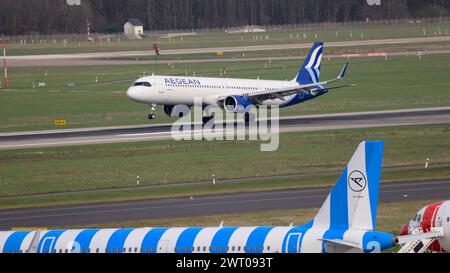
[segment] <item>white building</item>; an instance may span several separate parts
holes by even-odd
[[[141,20],[135,18],[131,18],[127,20],[127,21],[124,25],[124,34],[130,39],[142,39],[142,35],[144,35],[144,25]]]

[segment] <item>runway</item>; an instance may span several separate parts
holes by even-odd
[[[144,51],[127,51],[107,52],[85,53],[57,54],[10,56],[8,58],[8,65],[11,67],[38,67],[61,66],[112,65],[153,64],[154,60],[119,60],[125,58],[133,58],[153,55],[153,51],[148,50]],[[161,49],[161,56],[171,55],[207,53],[216,53],[217,51],[232,52],[243,52],[256,51],[279,50],[308,49],[311,47],[311,43],[300,43],[296,44],[278,44],[246,46],[201,48]],[[450,36],[441,36],[437,37],[426,37],[406,38],[344,41],[336,41],[326,42],[326,47],[342,47],[361,46],[384,45],[420,43],[442,42],[446,42],[450,41]],[[288,56],[289,57],[255,58],[218,59],[178,60],[159,60],[159,63],[193,63],[242,61],[273,60],[291,60],[305,58]],[[448,53],[448,50],[425,51],[424,54],[433,53]],[[391,55],[404,55],[404,52],[398,52]],[[328,57],[337,57],[329,55]]]
[[[64,226],[92,225],[97,224],[150,219],[181,217],[189,217],[219,214],[271,210],[278,210],[302,208],[319,207],[324,201],[330,190],[329,188],[308,188],[304,189],[287,190],[203,196],[192,198],[178,198],[110,203],[69,206],[41,208],[36,208],[0,211],[0,230],[6,230],[16,227],[43,227]],[[438,180],[434,181],[391,183],[381,185],[379,202],[394,202],[420,200],[445,199],[450,198],[450,180]]]
[[[154,125],[128,126],[114,127],[93,128],[58,130],[28,132],[6,133],[0,133],[0,149],[14,149],[48,147],[81,145],[111,143],[117,143],[160,140],[165,139],[170,139],[174,136],[197,134],[206,134],[211,137],[210,132],[195,129],[183,132],[171,133],[172,124],[156,124]],[[365,112],[334,114],[293,116],[291,117],[282,117],[279,121],[279,130],[281,133],[286,132],[301,132],[346,129],[400,126],[413,125],[450,124],[450,107],[443,107],[441,108],[432,108]],[[219,130],[211,135],[219,137],[225,134],[231,134],[235,132],[235,126],[228,126],[223,130]]]

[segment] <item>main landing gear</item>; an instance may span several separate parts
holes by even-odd
[[[150,113],[148,115],[148,119],[152,120],[156,119],[156,115],[155,112],[156,108],[156,104],[151,104],[149,105],[150,107]]]
[[[247,112],[246,112],[244,116],[244,118],[245,124],[249,124],[250,122],[254,122],[256,118],[255,114]]]
[[[214,119],[214,115],[210,116],[204,116],[202,119],[203,126],[209,122],[210,121]]]

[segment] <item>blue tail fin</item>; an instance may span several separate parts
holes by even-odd
[[[384,141],[365,141],[360,144],[323,205],[316,216],[313,221],[313,225],[325,228],[336,229],[349,229],[374,230],[376,225],[376,221],[379,187],[381,172]]]
[[[308,55],[295,80],[301,84],[308,84],[315,83],[319,81],[320,73],[320,68],[323,50],[323,42],[315,42],[312,47]]]

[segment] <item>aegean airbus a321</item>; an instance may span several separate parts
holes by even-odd
[[[310,51],[300,70],[293,80],[287,81],[273,80],[226,78],[198,77],[164,76],[153,75],[141,78],[135,81],[133,85],[127,91],[128,98],[134,101],[151,105],[148,119],[156,119],[155,110],[157,105],[163,105],[164,112],[169,116],[180,116],[180,112],[174,113],[174,106],[181,105],[189,107],[194,106],[195,98],[201,98],[202,107],[211,106],[218,107],[232,113],[244,113],[245,121],[248,122],[253,118],[251,113],[247,109],[264,105],[270,106],[286,107],[314,99],[327,93],[329,90],[349,86],[345,85],[329,87],[326,85],[343,79],[349,64],[347,62],[337,78],[325,81],[319,81],[324,42],[315,42]],[[202,118],[204,124],[215,117],[206,115]]]

